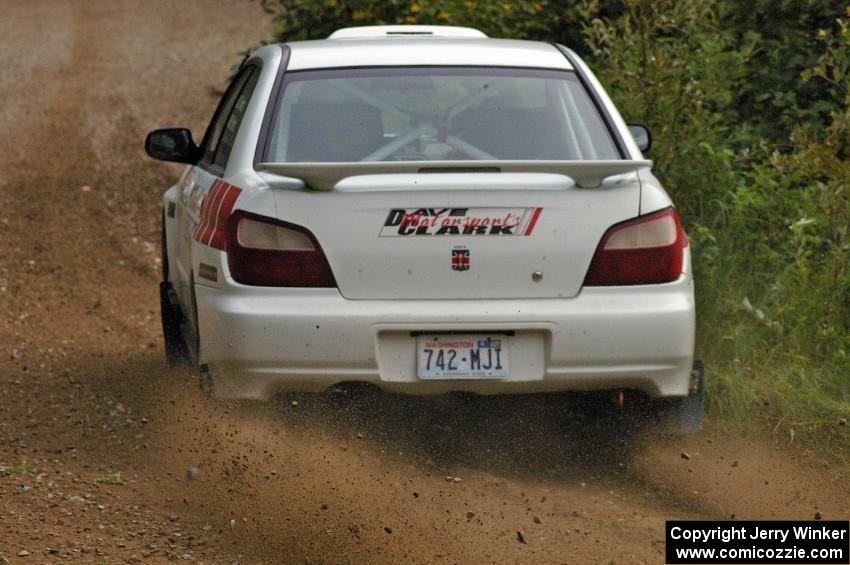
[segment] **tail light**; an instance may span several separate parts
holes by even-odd
[[[227,236],[228,265],[233,279],[242,284],[256,286],[287,287],[337,287],[336,282],[325,255],[313,234],[303,227],[244,212],[236,212],[230,217]]]
[[[683,269],[683,250],[688,244],[687,237],[682,229],[678,215],[672,207],[664,210],[613,226],[604,235],[594,255],[584,282],[584,286],[609,286],[655,284],[671,282],[678,278]]]

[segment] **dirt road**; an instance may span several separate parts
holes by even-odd
[[[166,370],[162,361],[157,296],[159,198],[175,171],[146,159],[141,148],[145,131],[157,126],[186,124],[201,132],[238,52],[271,34],[257,1],[127,0],[50,1],[0,0],[0,344],[0,562],[154,563],[183,560],[211,563],[502,563],[662,563],[665,518],[810,518],[818,511],[824,518],[847,519],[850,483],[804,452],[777,449],[770,440],[743,440],[716,429],[682,441],[630,433],[594,422],[593,414],[537,399],[427,400],[369,397],[288,398],[266,407],[204,400],[190,371]]]

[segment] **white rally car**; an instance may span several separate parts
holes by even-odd
[[[640,152],[649,146],[649,133],[640,126],[627,126],[593,74],[576,54],[562,45],[490,38],[467,27],[381,26],[341,29],[327,39],[263,46],[247,58],[225,93],[199,146],[185,128],[156,130],[147,135],[146,149],[153,158],[189,164],[179,181],[164,195],[162,313],[167,355],[171,362],[186,358],[199,365],[219,397],[266,399],[279,391],[320,391],[345,383],[370,383],[386,391],[421,394],[463,391],[487,394],[583,390],[638,391],[643,397],[692,406],[701,395],[699,373],[692,371],[695,317],[688,241],[671,201]]]

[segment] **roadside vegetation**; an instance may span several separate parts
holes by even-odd
[[[629,122],[643,123],[652,130],[655,171],[677,203],[691,241],[698,288],[698,355],[706,362],[709,407],[712,418],[746,426],[764,426],[793,442],[817,442],[845,465],[850,459],[850,315],[850,7],[845,1],[811,0],[803,5],[793,0],[721,1],[717,0],[529,1],[482,2],[455,0],[404,1],[396,0],[262,0],[277,25],[276,40],[320,39],[341,26],[382,24],[438,24],[475,26],[492,36],[552,40],[571,46],[587,59]]]

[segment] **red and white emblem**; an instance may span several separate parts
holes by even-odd
[[[451,265],[453,270],[460,271],[466,271],[470,269],[470,252],[468,248],[456,248],[452,250]]]

